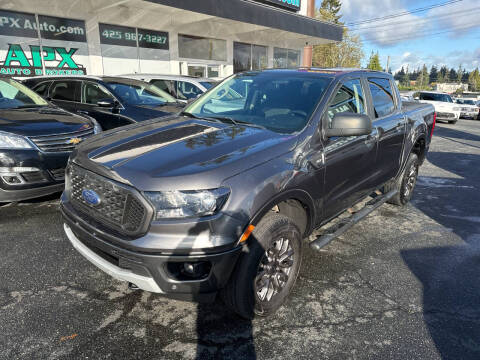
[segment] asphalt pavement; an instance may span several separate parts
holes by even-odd
[[[437,126],[428,160],[423,166],[412,203],[404,208],[385,205],[319,253],[305,253],[300,276],[288,301],[273,318],[245,321],[230,313],[219,300],[207,306],[167,299],[157,295],[128,289],[126,284],[112,279],[85,260],[73,249],[64,235],[56,197],[0,206],[0,359],[254,359],[480,359],[480,121],[461,120],[455,125],[441,124]]]

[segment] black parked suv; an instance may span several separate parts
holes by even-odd
[[[320,249],[383,203],[406,204],[412,196],[419,168],[427,153],[435,122],[434,108],[428,104],[402,103],[392,75],[380,72],[313,69],[285,70],[278,69],[240,73],[226,80],[188,106],[182,114],[131,126],[86,141],[73,154],[67,170],[66,187],[61,204],[67,236],[75,248],[95,265],[117,278],[131,283],[141,289],[176,297],[202,301],[211,299],[220,291],[227,305],[243,317],[268,316],[280,307],[291,290],[299,272],[304,241],[316,228],[326,225],[325,233],[308,245],[315,250]],[[354,205],[361,210],[331,227],[329,222]],[[231,89],[243,89],[231,98]]]
[[[64,179],[65,169],[69,155],[76,145],[99,130],[96,126],[94,120],[75,115],[50,104],[37,94],[20,83],[8,78],[0,78],[0,202],[7,202],[23,200],[42,196],[62,191],[64,187]]]
[[[76,76],[78,77],[36,77],[24,80],[24,84],[29,87],[48,100],[62,108],[75,113],[86,114],[96,119],[104,131],[126,125],[179,112],[184,105],[178,102],[172,96],[155,86],[143,81],[118,77]]]

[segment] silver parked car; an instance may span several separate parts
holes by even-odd
[[[208,90],[218,83],[212,79],[178,75],[145,74],[127,74],[122,76],[146,81],[167,92],[177,99],[177,101],[187,103],[189,99],[194,99]]]

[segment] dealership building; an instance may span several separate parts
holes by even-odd
[[[211,77],[224,77],[238,71],[277,67],[281,68],[300,66],[302,62],[302,50],[304,46],[323,44],[342,40],[342,27],[307,17],[306,0],[79,0],[0,0],[0,73],[21,77],[46,74],[51,75],[89,74],[100,75],[110,75],[132,73],[153,73],[176,74]]]

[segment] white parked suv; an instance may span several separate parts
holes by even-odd
[[[461,117],[466,118],[470,118],[475,120],[479,120],[480,118],[479,114],[480,110],[480,108],[475,102],[473,99],[468,99],[458,98],[455,102],[461,106]]]
[[[174,75],[150,74],[127,74],[121,76],[145,81],[150,83],[173,96],[180,102],[187,103],[189,99],[194,99],[208,90],[215,85],[216,85],[217,81],[211,79],[194,77],[190,76]]]
[[[455,124],[460,117],[462,111],[460,105],[456,104],[453,100],[451,96],[445,93],[437,92],[422,91],[414,94],[414,99],[422,103],[428,103],[433,105],[435,109],[437,116],[437,121],[443,121],[447,122],[451,124]]]

